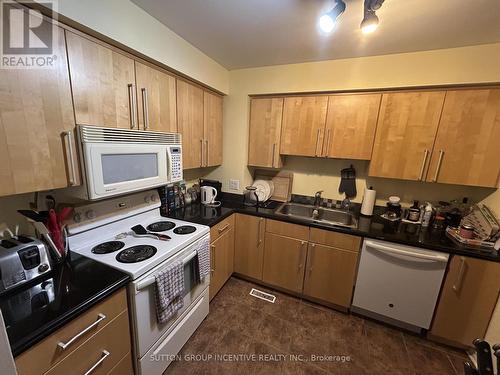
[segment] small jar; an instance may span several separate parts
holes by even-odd
[[[459,235],[463,238],[468,239],[472,239],[474,235],[474,226],[473,226],[469,224],[461,224],[459,231]]]

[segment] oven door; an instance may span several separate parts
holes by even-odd
[[[180,252],[140,278],[132,282],[129,287],[129,293],[131,305],[133,325],[134,329],[136,358],[140,358],[156,343],[158,339],[170,329],[177,324],[181,316],[204,291],[209,286],[209,274],[205,279],[198,283],[195,272],[197,271],[196,263],[196,247],[199,241],[209,238],[208,234],[190,245]],[[184,306],[167,322],[162,324],[158,323],[156,314],[155,289],[154,274],[160,269],[171,263],[182,259],[184,263]]]
[[[85,159],[85,167],[89,199],[98,199],[110,196],[151,188],[169,183],[170,160],[167,156],[167,146],[160,144],[149,144],[127,143],[121,144],[99,143],[84,143],[83,148]]]

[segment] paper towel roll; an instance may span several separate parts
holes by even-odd
[[[375,203],[376,199],[376,191],[372,189],[372,187],[368,188],[366,188],[365,187],[363,200],[361,208],[361,214],[367,216],[372,216]]]

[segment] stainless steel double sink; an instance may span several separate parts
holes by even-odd
[[[325,208],[326,207],[317,207],[309,205],[294,203],[284,203],[276,210],[276,214],[304,220],[310,222],[315,222],[334,226],[338,226],[352,228],[357,228],[357,221],[353,213],[345,210]]]

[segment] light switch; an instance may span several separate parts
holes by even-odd
[[[229,189],[232,190],[239,191],[240,187],[240,182],[239,180],[231,179],[229,181]]]

